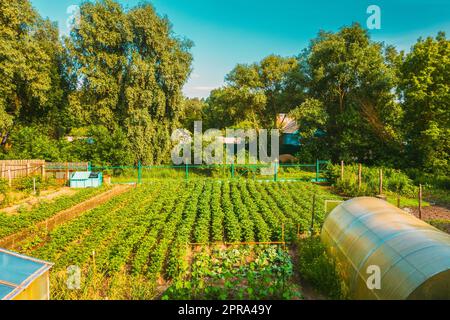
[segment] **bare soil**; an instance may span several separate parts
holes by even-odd
[[[106,202],[115,196],[128,191],[131,187],[128,185],[118,185],[105,192],[95,196],[66,210],[60,212],[48,219],[39,223],[34,226],[8,236],[0,240],[0,247],[9,249],[13,249],[23,241],[37,232],[36,230],[44,229],[48,232],[60,225],[79,216],[85,212],[94,208]]]
[[[42,192],[40,196],[30,196],[22,200],[17,203],[5,208],[2,208],[0,211],[8,215],[14,215],[18,214],[21,209],[25,209],[29,210],[35,205],[41,203],[39,202],[46,201],[51,202],[63,196],[69,196],[75,194],[76,190],[66,187],[56,190],[49,190]]]
[[[431,206],[423,207],[422,210],[422,220],[428,221],[429,220],[450,220],[450,211],[447,207],[437,206]],[[410,208],[410,213],[419,218],[419,212],[418,208]]]

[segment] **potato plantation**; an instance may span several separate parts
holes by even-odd
[[[274,183],[251,181],[194,180],[189,182],[177,181],[161,181],[140,185],[81,215],[60,225],[51,231],[38,230],[33,237],[19,244],[18,250],[22,253],[56,263],[51,273],[52,299],[172,299],[293,298],[300,295],[290,281],[293,274],[291,257],[284,245],[245,245],[254,242],[288,242],[296,238],[298,232],[308,232],[311,226],[312,198],[316,194],[315,229],[319,230],[324,214],[324,200],[337,198],[321,187],[301,182]],[[81,271],[80,290],[70,290],[67,284],[69,266],[78,266]],[[38,208],[32,213],[25,213],[26,221],[43,219],[55,211],[48,205],[45,216]],[[89,190],[53,204],[59,208],[75,202],[93,192]],[[26,226],[22,222],[11,229],[1,230],[3,235]]]

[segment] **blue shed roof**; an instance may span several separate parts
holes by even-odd
[[[76,172],[72,174],[71,180],[88,180],[91,174],[91,172],[87,171],[85,172]]]
[[[38,277],[51,268],[52,264],[47,262],[22,255],[0,248],[0,300],[12,298],[13,296],[22,291]]]

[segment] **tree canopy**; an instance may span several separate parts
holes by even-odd
[[[211,92],[210,96],[203,100],[184,97],[182,91],[192,70],[192,41],[174,34],[169,18],[157,14],[153,6],[146,1],[127,10],[114,0],[101,0],[81,3],[79,18],[68,36],[60,37],[56,24],[39,16],[28,0],[0,1],[0,140],[3,158],[41,158],[60,161],[81,160],[104,164],[123,164],[132,163],[157,164],[169,162],[172,130],[182,127],[192,130],[194,121],[203,120],[203,129],[241,128],[268,129],[281,127],[278,119],[280,114],[286,114],[297,121],[301,147],[298,157],[302,162],[323,159],[353,161],[407,168],[420,168],[425,171],[445,175],[449,174],[450,118],[450,42],[442,32],[434,38],[419,39],[409,52],[398,52],[394,47],[372,40],[366,30],[356,23],[334,32],[320,31],[305,50],[300,48],[297,56],[285,57],[273,54],[251,64],[237,64],[225,78],[225,85]],[[63,139],[70,135],[75,139]]]

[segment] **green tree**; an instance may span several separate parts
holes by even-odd
[[[47,20],[42,19],[32,7],[29,1],[24,0],[0,1],[0,76],[2,80],[0,84],[0,133],[3,147],[6,143],[15,125],[36,123],[55,126],[58,122],[57,116],[64,107],[64,99],[66,91],[66,85],[61,72],[63,60],[63,52],[56,25]]]
[[[402,80],[400,86],[405,113],[403,124],[406,134],[406,140],[411,167],[420,167],[426,171],[445,175],[449,175],[450,135],[450,42],[443,33],[439,33],[435,39],[431,38],[421,39],[414,45],[410,53],[405,56],[401,69]]]
[[[255,128],[277,128],[277,115],[281,113],[286,113],[303,101],[303,93],[297,89],[293,95],[291,89],[290,74],[295,73],[298,65],[295,58],[286,58],[274,55],[263,58],[261,62],[248,65],[244,64],[238,64],[226,77],[226,85],[222,88],[213,91],[207,101],[208,107],[205,112],[208,119],[208,126],[213,127],[222,128],[235,125],[241,122],[251,122]]]
[[[44,128],[35,126],[24,126],[15,129],[11,134],[9,140],[12,147],[11,149],[6,146],[6,152],[3,156],[3,158],[10,159],[43,159],[49,161],[58,161],[65,160],[61,154],[60,150],[61,148],[61,142],[55,139],[51,138],[48,132]]]
[[[371,163],[379,161],[389,161],[393,158],[392,150],[398,150],[402,138],[398,128],[402,113],[401,107],[395,100],[392,92],[397,80],[395,71],[390,65],[393,55],[392,48],[385,49],[381,44],[371,41],[366,31],[356,24],[350,27],[345,27],[336,33],[320,32],[317,38],[311,41],[310,47],[300,56],[299,63],[305,75],[310,100],[301,105],[292,113],[304,127],[299,130],[308,132],[303,141],[303,145],[311,145],[311,140],[317,140],[317,135],[310,134],[317,129],[321,135],[320,149],[315,148],[316,154],[311,154],[311,149],[303,148],[306,157],[327,158],[337,161],[342,160],[352,161],[356,160]],[[385,54],[389,50],[389,60]]]
[[[184,99],[182,116],[181,123],[182,128],[193,131],[195,121],[200,121],[206,119],[205,114],[204,115],[207,105],[204,99],[194,98],[187,98]]]
[[[171,146],[170,137],[172,130],[179,126],[179,120],[182,114],[183,102],[182,89],[191,71],[192,56],[189,52],[192,42],[174,37],[170,23],[167,18],[158,16],[150,4],[145,3],[125,12],[118,2],[106,0],[93,3],[86,2],[80,7],[81,20],[78,28],[73,30],[67,44],[73,61],[71,73],[75,75],[80,87],[69,97],[73,119],[81,126],[88,124],[101,124],[113,132],[118,128],[122,128],[130,142],[130,149],[134,162],[141,161],[148,164],[164,162],[169,159]]]
[[[109,129],[104,126],[97,125],[88,127],[86,137],[74,141],[66,152],[70,153],[71,159],[76,159],[82,161],[89,161],[97,165],[129,165],[133,158],[129,151],[129,143],[125,133],[119,127],[111,133]]]

